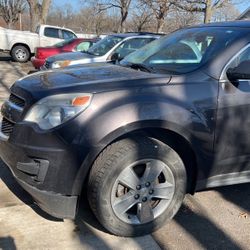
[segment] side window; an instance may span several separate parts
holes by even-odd
[[[91,42],[83,42],[79,44],[78,44],[75,49],[77,51],[87,51],[90,47],[92,44]]]
[[[67,30],[62,30],[62,38],[66,40],[70,39],[71,38],[76,38],[75,34]]]
[[[45,36],[55,38],[60,38],[59,33],[59,29],[46,27],[44,33]]]
[[[114,53],[119,53],[122,58],[131,53],[144,46],[150,42],[156,39],[152,38],[133,38],[135,39],[130,39],[123,42],[119,47],[115,49]]]
[[[241,63],[245,61],[249,61],[250,59],[250,47],[248,47],[248,48],[241,53],[241,54],[236,57],[230,65],[230,67],[234,67],[233,68],[238,66]]]
[[[238,55],[234,58],[233,59],[225,68],[221,77],[221,79],[227,79],[227,77],[226,73],[229,68],[235,68],[240,64],[246,61],[250,61],[250,45],[247,45],[249,46]]]

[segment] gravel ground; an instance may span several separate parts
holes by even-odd
[[[82,202],[80,216],[77,217],[75,221],[67,220],[58,220],[51,217],[40,210],[34,203],[32,199],[16,182],[3,162],[0,160],[0,249],[107,249],[182,249],[250,249],[250,184],[245,184],[226,187],[200,192],[192,196],[188,195],[185,200],[183,205],[179,212],[172,221],[153,234],[144,237],[132,238],[122,238],[113,236],[105,232],[95,219],[89,209],[87,205]],[[22,64],[11,62],[7,56],[0,55],[0,103],[9,96],[9,88],[15,80],[23,76],[32,69],[30,63]]]

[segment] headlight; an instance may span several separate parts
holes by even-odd
[[[75,116],[87,108],[90,104],[92,98],[92,94],[62,94],[58,95],[54,95],[44,98],[39,101],[29,110],[24,119],[24,121],[27,121],[35,123],[42,129],[47,130],[55,127],[62,124]]]
[[[71,61],[70,60],[66,60],[64,61],[59,61],[53,62],[51,67],[53,68],[51,69],[59,68],[63,68],[69,66]]]

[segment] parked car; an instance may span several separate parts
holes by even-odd
[[[207,188],[242,183],[250,181],[250,164],[249,160],[250,144],[249,126],[250,122],[250,22],[238,21],[196,26],[180,30],[153,42],[128,56],[117,65],[105,63],[88,64],[83,67],[71,67],[61,70],[39,72],[18,80],[11,88],[10,98],[2,106],[3,117],[0,136],[0,155],[22,187],[32,195],[42,209],[55,217],[64,218],[75,218],[79,196],[87,191],[89,203],[94,213],[102,225],[113,234],[127,236],[147,234],[157,229],[176,214],[186,194]]]
[[[40,69],[40,68],[45,62],[46,58],[57,54],[76,51],[82,52],[86,51],[95,43],[100,39],[95,38],[91,39],[81,38],[71,38],[71,39],[60,42],[52,46],[44,47],[39,47],[35,49],[35,56],[31,58],[31,61],[33,65],[36,69]]]
[[[75,34],[72,30],[60,27],[47,25],[41,25],[37,27],[36,33],[34,33],[27,31],[9,30],[11,29],[0,28],[0,51],[8,51],[13,59],[14,60],[21,63],[25,62],[29,60],[32,53],[34,53],[36,47],[43,46],[49,46],[64,40],[72,38],[76,38]]]
[[[116,34],[107,36],[97,43],[84,53],[72,53],[62,54],[50,57],[46,61],[44,65],[41,69],[44,70],[54,68],[62,68],[68,66],[97,62],[107,62],[111,61],[120,60],[130,53],[131,53],[156,39],[160,38],[160,35],[151,33],[123,33],[121,34]]]

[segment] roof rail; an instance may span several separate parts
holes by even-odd
[[[167,35],[165,33],[161,33],[147,32],[126,32],[124,33],[129,33],[127,34],[132,33],[140,35],[162,35],[160,36]]]

